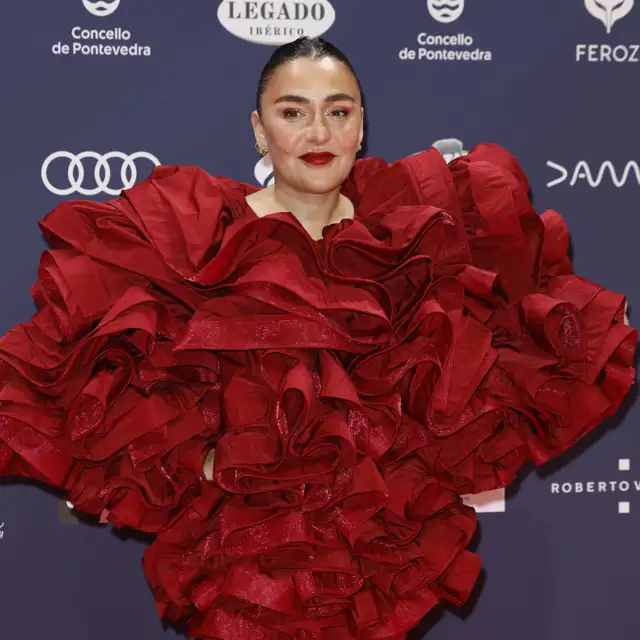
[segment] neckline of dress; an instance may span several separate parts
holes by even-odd
[[[297,218],[293,212],[284,210],[273,212],[263,215],[259,215],[247,201],[247,197],[264,189],[266,187],[257,187],[247,183],[243,183],[243,201],[245,214],[256,220],[272,218],[270,217],[285,215],[293,219],[300,228],[309,238],[312,242],[317,243],[324,241],[326,231],[347,221],[354,221],[358,218],[357,209],[357,203],[352,200],[344,193],[346,180],[341,189],[340,193],[346,197],[351,201],[353,208],[353,216],[344,218],[328,224],[323,227],[322,232],[323,236],[320,238],[313,238],[306,228]]]

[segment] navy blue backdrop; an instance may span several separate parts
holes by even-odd
[[[638,326],[634,306],[640,295],[638,261],[640,224],[637,110],[640,97],[640,7],[631,0],[482,0],[309,0],[303,1],[157,0],[22,0],[2,3],[0,10],[0,57],[2,68],[0,186],[3,199],[0,240],[0,333],[29,318],[33,309],[29,291],[43,246],[36,222],[64,198],[108,199],[120,189],[148,175],[153,164],[194,164],[243,181],[268,183],[269,162],[257,162],[249,120],[258,75],[273,46],[302,34],[323,34],[349,55],[365,87],[368,124],[367,153],[393,160],[434,145],[451,157],[484,140],[502,144],[518,157],[530,178],[536,209],[555,208],[564,215],[573,237],[575,268],[586,277],[629,296],[631,322]],[[636,615],[640,500],[640,435],[636,427],[638,411],[629,401],[621,415],[556,464],[528,475],[506,496],[479,497],[480,527],[476,545],[485,562],[484,576],[469,607],[458,613],[447,610],[428,632],[426,624],[411,637],[434,640],[480,638],[504,640],[631,639],[640,637],[640,617]],[[140,564],[144,542],[98,525],[81,526],[63,502],[31,485],[8,485],[0,489],[0,637],[9,639],[62,638],[69,640],[159,639],[178,636],[159,621]]]

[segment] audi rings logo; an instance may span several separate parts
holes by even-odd
[[[105,154],[100,154],[93,151],[86,151],[76,154],[66,151],[58,151],[49,155],[43,163],[41,170],[41,176],[43,183],[50,192],[60,196],[66,196],[76,193],[86,196],[93,196],[101,193],[116,196],[124,189],[131,188],[138,180],[136,161],[140,159],[149,161],[155,166],[160,166],[160,162],[153,154],[143,151],[127,154],[117,151],[111,151]],[[68,160],[67,177],[69,185],[64,187],[55,186],[50,178],[51,165],[57,160]],[[84,185],[86,172],[84,160],[96,161],[93,172],[95,185],[88,187]],[[121,186],[112,185],[112,177],[111,160],[118,160],[122,162],[120,170],[120,178]]]
[[[102,17],[110,15],[116,11],[120,3],[120,0],[113,0],[110,2],[103,0],[99,0],[95,2],[88,0],[82,0],[82,2],[87,11],[96,16]]]

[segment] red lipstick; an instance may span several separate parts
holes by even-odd
[[[331,162],[335,156],[334,154],[327,152],[320,153],[308,153],[299,157],[306,163],[311,165],[318,166],[325,165]]]

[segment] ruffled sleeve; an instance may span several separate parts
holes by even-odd
[[[538,216],[530,203],[527,177],[514,157],[497,145],[483,144],[447,165],[434,149],[397,163],[406,171],[422,200],[447,211],[463,231],[466,258],[448,270],[463,288],[461,323],[449,312],[453,336],[437,384],[430,389],[428,401],[412,397],[411,408],[423,407],[420,416],[426,428],[420,453],[437,475],[462,492],[478,492],[508,485],[526,459],[539,465],[564,451],[616,410],[635,379],[633,360],[638,333],[625,323],[626,298],[574,274],[568,255],[569,238],[565,222],[558,213],[549,209]]]
[[[195,167],[160,167],[146,180],[109,203],[78,201],[61,204],[40,223],[51,248],[43,253],[32,294],[38,309],[32,320],[14,328],[0,341],[0,474],[32,477],[62,489],[78,511],[101,515],[117,526],[128,525],[144,531],[157,531],[213,489],[203,478],[202,461],[219,435],[218,362],[213,354],[177,354],[174,349],[201,294],[184,283],[214,243],[223,225],[223,205],[213,179]],[[207,199],[207,220],[197,220],[191,193]]]

